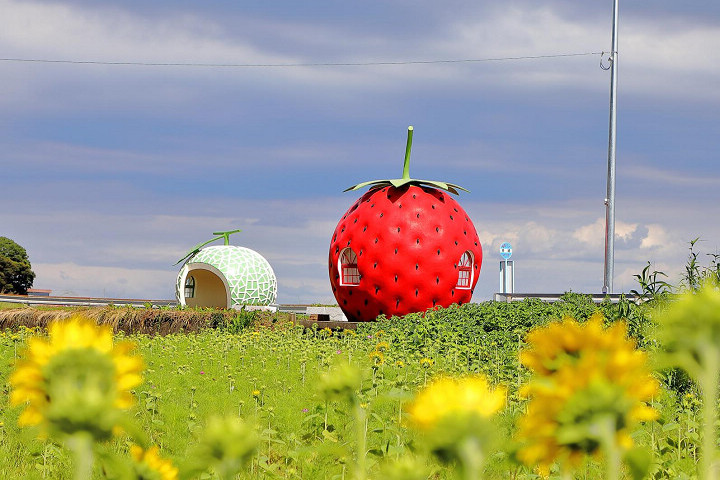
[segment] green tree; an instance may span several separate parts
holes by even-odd
[[[27,290],[32,287],[35,274],[32,270],[31,265],[26,250],[15,242],[7,237],[0,237],[0,293],[4,293],[27,294]]]

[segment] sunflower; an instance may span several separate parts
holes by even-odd
[[[408,408],[411,425],[423,433],[422,442],[432,455],[445,464],[455,464],[461,478],[480,478],[484,462],[498,438],[498,427],[492,423],[494,415],[502,409],[506,402],[506,388],[501,386],[492,389],[483,375],[458,378],[439,378],[419,392]]]
[[[382,351],[378,350],[374,350],[368,354],[368,356],[374,366],[376,366],[380,365],[384,363],[385,357]]]
[[[48,338],[29,337],[23,357],[18,361],[9,381],[12,388],[10,399],[12,405],[26,405],[17,422],[22,426],[39,426],[42,434],[71,435],[80,432],[89,432],[93,438],[100,440],[109,438],[117,424],[120,411],[129,408],[135,400],[130,390],[142,382],[142,359],[134,354],[135,344],[128,342],[114,343],[112,331],[109,326],[98,327],[91,319],[76,315],[64,321],[50,323]]]
[[[196,444],[190,449],[189,454],[188,470],[184,472],[188,478],[200,478],[208,469],[213,469],[220,479],[233,479],[251,460],[257,450],[259,438],[254,427],[236,416],[221,417],[213,416],[208,419],[207,424]]]
[[[434,381],[418,394],[408,409],[413,424],[421,430],[429,430],[440,422],[444,417],[456,415],[474,415],[486,418],[492,416],[504,407],[506,399],[506,390],[503,386],[491,389],[485,376],[478,375],[463,378],[458,380],[446,377]]]
[[[586,455],[598,454],[602,446],[611,442],[613,447],[622,450],[629,449],[633,444],[630,433],[637,422],[657,419],[658,412],[646,404],[658,393],[659,385],[649,370],[646,353],[636,349],[634,342],[626,338],[626,326],[619,322],[604,330],[602,316],[596,313],[583,325],[570,318],[531,331],[527,338],[529,349],[521,353],[520,360],[533,374],[529,383],[520,392],[530,398],[526,414],[519,420],[517,436],[522,445],[517,456],[526,464],[537,467],[543,475],[548,475],[551,464],[558,462],[564,467],[575,468]]]
[[[318,384],[318,391],[323,399],[328,401],[339,400],[343,400],[348,401],[352,404],[356,404],[358,400],[357,390],[360,388],[361,380],[361,372],[356,365],[344,362],[334,366],[327,372],[320,377]]]
[[[160,457],[158,446],[153,446],[146,450],[137,445],[132,445],[130,451],[132,457],[135,462],[133,466],[136,480],[178,480],[178,468],[174,466],[170,460]]]
[[[434,360],[430,358],[424,357],[425,358],[421,358],[419,362],[421,367],[428,368],[429,368],[434,364]]]

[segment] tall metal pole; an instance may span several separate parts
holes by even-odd
[[[613,11],[612,50],[610,56],[611,84],[610,91],[610,109],[607,182],[607,194],[605,199],[606,213],[605,259],[603,289],[603,293],[613,293],[614,257],[615,215],[615,168],[616,146],[616,116],[618,45],[617,33],[618,29],[618,0],[614,0]]]

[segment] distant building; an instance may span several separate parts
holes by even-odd
[[[46,297],[50,296],[52,290],[43,289],[29,288],[27,291],[27,295],[30,296],[39,296]]]

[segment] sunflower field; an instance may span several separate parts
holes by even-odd
[[[0,332],[0,374],[3,386],[0,404],[0,473],[8,479],[396,479],[642,479],[718,479],[718,381],[720,377],[720,291],[710,286],[697,291],[636,305],[630,301],[593,303],[589,297],[570,293],[554,304],[533,301],[471,304],[362,324],[355,330],[304,328],[278,316],[261,321],[227,321],[195,331],[160,334],[123,332],[79,313],[43,327],[14,327]]]

